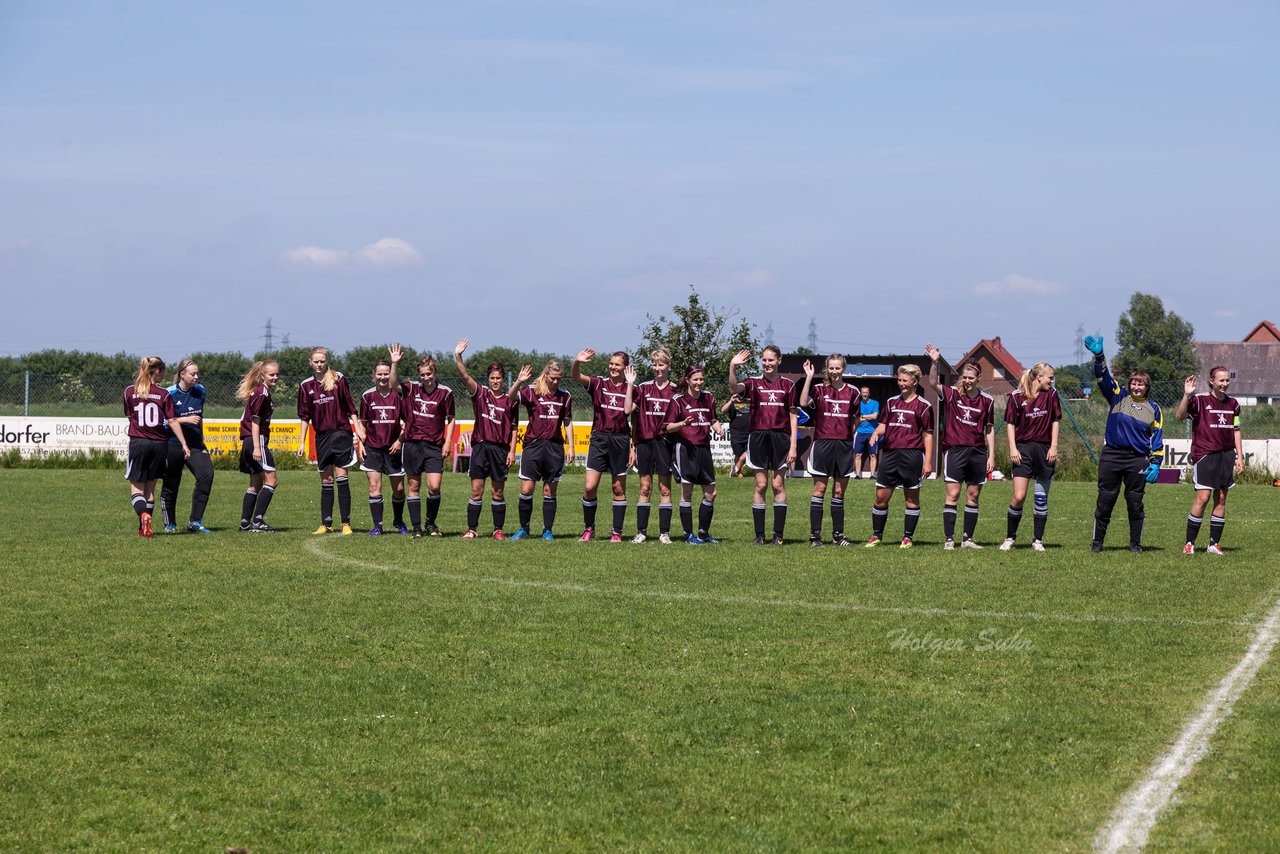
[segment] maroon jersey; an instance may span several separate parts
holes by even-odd
[[[355,411],[345,376],[338,372],[335,386],[332,391],[326,391],[320,382],[313,376],[303,380],[298,389],[297,412],[300,420],[311,423],[312,428],[318,433],[347,428]]]
[[[1015,442],[1033,442],[1049,444],[1052,438],[1052,423],[1061,419],[1062,413],[1061,403],[1056,390],[1051,388],[1037,394],[1032,400],[1028,401],[1020,391],[1014,391],[1008,398],[1005,416],[1006,423],[1013,425]]]
[[[505,395],[496,395],[486,386],[477,384],[475,392],[472,396],[475,420],[472,435],[472,443],[489,442],[509,447],[518,419],[518,403],[512,401]]]
[[[1188,402],[1187,411],[1192,420],[1192,435],[1191,456],[1192,462],[1197,462],[1209,453],[1234,450],[1234,441],[1241,411],[1239,401],[1227,395],[1220,401],[1210,393],[1194,395]]]
[[[566,389],[558,387],[555,392],[545,395],[537,395],[533,386],[527,386],[518,393],[518,401],[525,406],[527,415],[524,439],[525,443],[535,440],[553,440],[563,444],[564,440],[563,426],[572,422],[572,397]]]
[[[810,388],[810,401],[813,411],[814,439],[831,439],[852,441],[853,432],[860,417],[859,401],[860,397],[859,391],[845,382],[840,389],[822,384]]]
[[[887,450],[898,450],[907,449],[920,450],[924,448],[923,435],[933,430],[932,407],[918,395],[908,402],[899,395],[890,398],[882,412],[881,421],[885,429],[883,436],[883,448]]]
[[[681,428],[675,435],[677,439],[695,446],[709,446],[712,426],[716,421],[715,412],[715,400],[711,393],[704,391],[695,397],[683,392],[673,397],[668,413],[670,423],[684,420],[686,416],[691,419],[689,424]]]
[[[942,424],[942,447],[969,447],[982,448],[986,445],[985,430],[993,425],[994,399],[983,391],[973,396],[964,395],[952,386],[941,386],[939,390],[945,413]]]
[[[676,386],[669,382],[661,389],[652,380],[637,385],[633,391],[633,405],[634,438],[638,441],[647,441],[664,435],[663,426],[670,421],[668,412],[671,401],[677,392]]]
[[[437,384],[431,392],[427,392],[419,381],[410,381],[401,384],[401,418],[404,424],[404,439],[415,441],[422,441],[441,446],[445,443],[446,423],[453,421],[456,417],[454,394],[449,387]]]
[[[124,391],[123,402],[124,413],[129,419],[128,435],[133,438],[168,441],[172,434],[167,427],[167,422],[177,417],[173,401],[165,387],[154,383],[147,394],[139,396],[134,386],[130,386]]]
[[[796,387],[794,382],[788,378],[780,376],[770,382],[761,376],[748,378],[743,381],[746,398],[751,406],[750,431],[775,430],[790,431],[790,421],[791,409],[796,400]]]
[[[588,389],[593,405],[593,431],[609,433],[629,434],[630,430],[624,406],[626,387],[625,382],[614,382],[606,377],[595,376],[590,378]]]
[[[242,439],[252,437],[251,424],[254,419],[258,419],[260,436],[265,440],[269,438],[271,419],[274,410],[274,406],[270,391],[263,383],[254,389],[246,402],[244,413],[241,420],[239,434]]]
[[[400,419],[402,402],[399,392],[393,387],[385,394],[375,386],[362,393],[360,405],[360,418],[365,427],[366,445],[371,448],[383,450],[389,449],[400,437],[401,433]]]

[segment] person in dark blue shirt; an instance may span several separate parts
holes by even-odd
[[[1110,406],[1105,431],[1105,445],[1099,458],[1098,491],[1091,551],[1101,552],[1113,509],[1123,485],[1130,526],[1130,551],[1140,554],[1144,519],[1144,494],[1146,484],[1156,481],[1163,454],[1162,411],[1158,404],[1148,399],[1150,376],[1142,371],[1134,371],[1129,377],[1127,388],[1122,388],[1109,372],[1103,352],[1103,339],[1090,336],[1085,339],[1086,346],[1094,355],[1094,372],[1099,388]]]
[[[193,533],[207,533],[211,531],[203,524],[203,517],[209,498],[214,475],[213,465],[203,437],[202,419],[206,395],[204,387],[199,383],[199,368],[190,358],[181,361],[177,367],[175,382],[167,388],[178,415],[174,423],[180,424],[191,455],[184,460],[181,446],[176,435],[169,438],[169,449],[161,494],[161,505],[166,533],[177,533],[176,504],[184,467],[190,470],[196,479],[192,502],[192,508],[186,530]]]

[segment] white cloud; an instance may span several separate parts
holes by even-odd
[[[388,237],[379,240],[360,249],[356,254],[361,261],[374,267],[399,267],[415,265],[422,263],[423,257],[419,251],[406,241],[400,238]]]
[[[329,249],[313,246],[302,246],[286,251],[282,256],[282,260],[288,265],[305,269],[330,269],[343,265],[350,255],[345,251]]]
[[[1010,274],[1001,279],[979,283],[970,288],[973,294],[981,296],[1009,296],[1022,295],[1045,296],[1061,294],[1066,292],[1066,286],[1060,283],[1017,274]]]

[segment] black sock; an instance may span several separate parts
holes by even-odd
[[[627,501],[615,501],[612,504],[612,531],[620,533],[623,529],[627,507]]]
[[[331,526],[333,521],[334,494],[334,484],[331,482],[322,482],[321,487],[321,510],[322,522],[324,525]]]
[[[699,507],[699,523],[698,533],[699,537],[705,539],[708,534],[714,511],[714,503],[708,501],[704,498]]]
[[[1220,543],[1225,523],[1225,517],[1211,516],[1210,525],[1210,543],[1215,545]]]
[[[421,500],[420,496],[410,496],[407,501],[409,515],[411,528],[415,531],[421,531]]]
[[[821,535],[824,507],[823,499],[815,496],[811,498],[809,509],[810,517],[811,537],[820,537]]]
[[[275,491],[274,487],[265,484],[259,491],[255,505],[253,518],[255,523],[263,523],[269,506]]]
[[[679,506],[679,514],[682,527],[685,536],[687,537],[693,533],[693,526],[692,503],[681,500]]]
[[[369,503],[373,527],[376,528],[381,528],[384,511],[384,500],[380,495],[375,497],[371,496],[369,499]]]
[[[542,510],[544,530],[549,531],[553,530],[557,509],[557,500],[556,496],[543,496]]]
[[[404,521],[405,498],[395,498],[394,495],[392,500],[393,508],[393,524],[398,527],[403,527]]]
[[[659,530],[660,534],[669,534],[672,520],[673,509],[671,503],[662,503],[659,508]]]
[[[979,516],[979,506],[966,504],[964,514],[964,538],[971,541],[974,537]]]
[[[467,509],[467,529],[474,532],[477,528],[483,504],[481,500],[469,499]]]
[[[844,509],[844,503],[842,498],[832,498],[830,504],[830,512],[833,529],[833,537],[837,535],[843,535],[845,518]]]
[[[775,537],[782,537],[785,527],[787,511],[787,503],[774,502],[773,507],[773,532]]]
[[[765,531],[765,505],[761,504],[752,504],[752,513],[755,533],[757,538],[763,538]]]
[[[1021,509],[1010,506],[1007,513],[1007,538],[1015,540],[1021,519],[1022,513]]]
[[[427,523],[435,525],[440,505],[441,496],[439,492],[433,494],[428,492],[427,499]]]
[[[338,500],[339,511],[342,523],[349,525],[351,517],[351,495],[349,483],[349,479],[344,476],[335,477],[335,483]]]
[[[1047,511],[1033,510],[1033,539],[1039,541],[1043,541],[1047,522]]]
[[[506,513],[506,507],[505,500],[499,500],[497,501],[491,500],[490,505],[493,522],[495,531],[502,531],[504,528]]]
[[[873,536],[878,539],[882,539],[887,519],[888,512],[887,508],[882,510],[873,506],[871,513],[872,515],[872,526]]]
[[[146,511],[146,501],[144,497],[141,493],[133,495],[131,499],[132,506],[140,521],[142,516]]]
[[[533,503],[533,494],[526,495],[522,493],[519,497],[518,504],[518,512],[520,528],[528,532],[531,522]]]
[[[920,509],[907,508],[904,512],[904,538],[909,539],[913,539],[920,514]]]
[[[944,504],[943,513],[944,531],[944,535],[947,540],[953,540],[957,513],[957,505],[953,504]]]
[[[637,529],[638,533],[647,534],[647,530],[649,522],[651,510],[651,506],[649,502],[646,501],[642,502],[638,502],[636,506],[636,513]]]
[[[242,514],[240,523],[242,528],[251,525],[254,507],[256,506],[257,494],[255,490],[249,489],[244,495],[242,501]]]
[[[594,529],[597,507],[597,500],[588,500],[584,498],[582,501],[584,524],[584,529]]]
[[[154,501],[146,501],[145,504],[145,512],[151,515],[154,515],[155,505]]]

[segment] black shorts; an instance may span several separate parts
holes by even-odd
[[[318,469],[323,470],[331,466],[346,469],[354,467],[358,461],[354,447],[354,437],[352,433],[346,430],[332,430],[334,431],[317,432],[315,436],[316,452],[316,464]]]
[[[878,443],[872,441],[875,431],[863,433],[855,433],[853,449],[853,452],[857,457],[865,453],[871,456],[876,456],[879,452]]]
[[[750,432],[748,440],[747,456],[745,466],[758,471],[781,471],[788,467],[786,462],[791,443],[789,432],[777,430],[762,430]]]
[[[239,468],[241,472],[248,474],[258,474],[275,471],[274,458],[271,450],[267,445],[266,437],[258,436],[262,452],[260,461],[253,458],[252,438],[248,437],[243,438],[239,461]]]
[[[443,472],[443,451],[442,446],[419,440],[405,440],[402,445],[401,456],[405,473],[409,475],[417,475],[423,473],[434,473],[439,474]]]
[[[665,437],[658,437],[653,439],[636,442],[636,472],[641,475],[668,475],[672,474],[673,443]]]
[[[893,449],[882,452],[876,476],[877,487],[914,489],[920,487],[923,477],[924,452],[918,449]]]
[[[714,463],[710,446],[694,445],[682,441],[676,443],[673,456],[673,469],[679,482],[683,483],[708,486],[716,484]]]
[[[588,456],[586,466],[587,470],[602,473],[607,472],[615,476],[626,477],[628,470],[631,443],[630,436],[625,433],[610,433],[593,431],[590,436]]]
[[[129,441],[125,478],[132,483],[139,483],[153,481],[163,477],[167,466],[168,449],[169,441],[131,437]]]
[[[732,452],[735,460],[747,451],[749,435],[749,432],[742,430],[735,430],[731,429],[729,432],[729,439]]]
[[[565,461],[564,445],[559,441],[546,439],[528,441],[524,446],[521,455],[519,479],[537,482],[558,482],[562,477]]]
[[[808,461],[807,470],[812,477],[827,477],[846,478],[852,474],[854,457],[852,441],[836,439],[818,439],[813,442]]]
[[[1234,485],[1235,450],[1226,450],[1207,454],[1192,464],[1192,481],[1196,490],[1231,489]]]
[[[1015,442],[1017,449],[1022,461],[1019,465],[1014,466],[1012,470],[1012,476],[1034,480],[1052,480],[1056,464],[1047,462],[1048,443],[1035,442]]]
[[[986,468],[988,457],[985,447],[958,446],[945,449],[943,456],[943,476],[945,481],[951,483],[963,483],[971,485],[984,484],[987,478]]]
[[[510,450],[505,446],[490,442],[480,442],[472,445],[469,469],[469,477],[473,480],[481,480],[487,478],[496,482],[501,482],[507,479],[509,470],[506,460]]]
[[[392,452],[386,449],[370,448],[366,447],[364,460],[361,464],[361,470],[368,472],[378,472],[382,474],[395,477],[404,476],[405,472],[403,461],[402,451]]]

